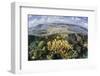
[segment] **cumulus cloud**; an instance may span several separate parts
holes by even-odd
[[[38,24],[42,24],[53,23],[59,23],[72,24],[80,26],[86,28],[88,28],[88,17],[84,17],[72,16],[49,16],[35,15],[30,15],[28,16],[28,20],[29,26],[28,24],[29,28],[37,26]]]

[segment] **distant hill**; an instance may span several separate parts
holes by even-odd
[[[41,36],[51,35],[57,33],[64,33],[62,34],[71,33],[80,33],[87,34],[88,33],[88,29],[80,26],[71,24],[59,23],[51,23],[47,24],[38,24],[37,26],[29,28],[28,31],[28,35],[32,35]]]

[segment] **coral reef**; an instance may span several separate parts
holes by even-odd
[[[79,33],[72,33],[66,34],[68,33],[64,34],[63,33],[61,34],[57,33],[55,34],[51,34],[53,35],[38,37],[40,36],[29,35],[28,38],[28,42],[29,40],[28,45],[28,60],[45,60],[60,59],[76,59],[87,58],[88,56],[88,45],[87,38],[88,40],[87,34]]]

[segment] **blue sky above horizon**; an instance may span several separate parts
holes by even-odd
[[[72,24],[83,27],[88,29],[88,17],[76,16],[60,16],[46,15],[30,15],[32,14],[28,15],[28,28],[34,27],[38,25],[38,24],[42,24],[55,23],[59,23]]]

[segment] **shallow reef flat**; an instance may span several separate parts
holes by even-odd
[[[48,60],[63,59],[83,59],[88,57],[88,35],[83,33],[54,33],[54,34],[42,36],[28,35],[28,59],[29,61],[36,60]]]

